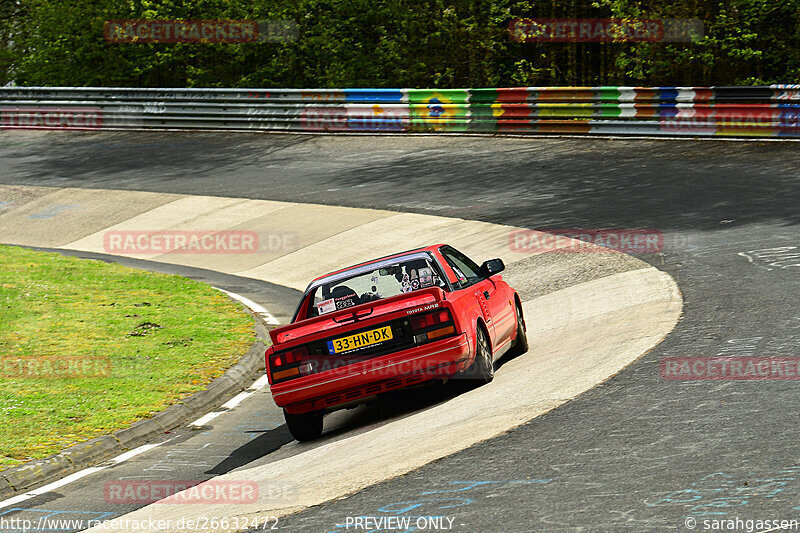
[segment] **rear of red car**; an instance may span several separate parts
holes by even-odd
[[[384,392],[455,374],[467,365],[470,354],[470,342],[443,290],[434,286],[299,321],[271,332],[273,346],[266,352],[266,363],[273,396],[277,405],[284,408],[289,422],[292,414],[297,418],[305,414],[331,411]]]

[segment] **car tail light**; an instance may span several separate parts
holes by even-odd
[[[452,323],[452,319],[449,310],[444,309],[411,318],[410,323],[411,328],[414,333],[414,339],[416,344],[420,344],[456,333],[455,327]]]
[[[273,355],[271,359],[271,366],[276,367],[280,367],[301,361],[304,358],[308,356],[308,348],[302,345],[301,347],[278,353]]]
[[[427,332],[427,339],[430,340],[448,335],[454,333],[455,333],[455,329],[452,325],[432,331]]]
[[[270,368],[274,382],[281,381],[297,377],[311,373],[313,369],[311,363],[302,364],[309,354],[308,350],[306,346],[299,347],[273,354],[270,358]]]
[[[273,371],[273,380],[278,381],[294,377],[297,377],[301,375],[298,367],[293,367],[288,369],[280,371]]]
[[[448,322],[450,321],[450,314],[448,310],[435,311],[435,312],[413,317],[410,321],[410,323],[412,330],[417,330]]]

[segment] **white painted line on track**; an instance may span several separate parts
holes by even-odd
[[[203,427],[216,417],[224,413],[226,411],[217,411],[215,412],[210,412],[189,424],[188,427],[195,428]]]
[[[248,390],[258,391],[259,390],[267,385],[268,385],[268,376],[264,375],[254,382]]]
[[[211,412],[189,424],[188,427],[195,429],[204,426],[209,422],[218,416],[233,409],[256,392],[264,387],[269,383],[266,374],[254,382],[251,387],[236,396],[221,406],[221,408],[225,410]]]
[[[248,397],[252,394],[252,392],[244,391],[239,394],[220,407],[227,410],[232,409],[238,405]]]
[[[268,379],[265,374],[257,380],[246,390],[242,392],[221,406],[222,411],[215,411],[208,413],[196,420],[186,426],[195,429],[205,426],[209,422],[224,413],[233,409],[253,394],[264,387],[268,384]],[[241,295],[215,287],[214,288],[224,293],[230,297],[240,302],[262,317],[268,324],[277,325],[280,323],[263,306]]]
[[[139,447],[124,453],[108,461],[113,464],[118,464],[123,462],[129,459],[156,447],[157,447],[172,439],[168,439],[168,440],[160,443],[148,444]]]
[[[46,485],[0,502],[0,509],[14,505],[34,497],[50,492],[87,476],[119,464],[140,454],[148,451],[167,442],[172,439],[157,443],[144,445],[119,455],[111,459],[104,465],[92,467],[73,473],[61,479]]]
[[[215,287],[214,288],[226,294],[230,297],[240,302],[251,309],[257,314],[262,317],[267,324],[272,325],[279,325],[280,323],[268,310],[261,305],[243,296]]]

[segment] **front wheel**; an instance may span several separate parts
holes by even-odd
[[[284,416],[288,428],[291,434],[297,441],[304,442],[316,439],[322,434],[323,428],[323,412],[314,412],[299,414],[293,414],[289,413],[284,410]]]
[[[471,381],[478,385],[486,384],[492,381],[494,376],[494,367],[491,350],[487,336],[483,329],[479,325],[476,329],[476,355],[472,364],[465,372],[465,377]]]

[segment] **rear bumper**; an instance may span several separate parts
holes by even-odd
[[[331,408],[390,390],[399,389],[429,380],[453,375],[464,368],[469,357],[470,349],[466,332],[457,336],[339,368],[277,384],[271,386],[271,391],[277,405],[295,414]]]

